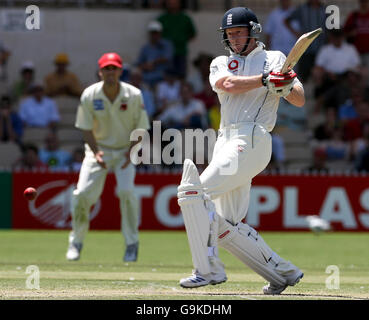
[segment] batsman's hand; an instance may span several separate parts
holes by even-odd
[[[297,75],[293,70],[290,71],[283,74],[279,72],[275,72],[273,71],[269,73],[269,74],[266,78],[264,84],[272,94],[274,94],[280,97],[285,97],[289,94],[293,87],[293,81],[297,76]]]
[[[102,168],[106,169],[106,164],[104,160],[103,159],[104,152],[102,151],[97,151],[95,154],[95,158],[97,162]]]

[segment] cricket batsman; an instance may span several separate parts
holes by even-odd
[[[187,158],[184,163],[181,183],[178,188],[178,202],[181,208],[187,233],[194,269],[192,276],[180,280],[180,286],[188,288],[221,283],[227,280],[223,264],[218,255],[218,245],[224,248],[265,279],[269,284],[263,287],[264,294],[279,294],[289,286],[295,286],[303,276],[301,270],[290,262],[283,259],[267,245],[258,232],[242,221],[246,216],[249,204],[250,190],[252,179],[264,169],[270,161],[272,149],[270,133],[275,125],[280,97],[301,108],[305,102],[303,86],[293,70],[283,74],[279,73],[286,58],[282,51],[265,51],[263,43],[257,41],[262,29],[255,14],[250,9],[243,7],[235,7],[226,12],[222,21],[223,42],[231,55],[217,57],[211,62],[209,80],[213,89],[218,95],[221,106],[221,123],[211,162],[200,176],[194,163]]]
[[[102,193],[108,171],[112,170],[115,174],[117,185],[115,193],[119,197],[121,216],[121,230],[125,240],[126,249],[123,261],[136,261],[138,253],[138,227],[139,211],[138,200],[134,193],[135,168],[130,159],[130,151],[140,140],[131,144],[130,135],[133,130],[145,130],[150,128],[148,117],[144,107],[141,92],[138,88],[119,80],[121,75],[123,66],[121,57],[115,53],[106,53],[98,60],[99,74],[102,80],[86,88],[82,94],[80,104],[78,108],[75,126],[82,131],[85,144],[85,156],[80,170],[78,183],[72,198],[72,230],[69,236],[69,246],[66,256],[67,260],[79,260],[84,239],[89,227],[89,214],[91,206],[95,204]]]

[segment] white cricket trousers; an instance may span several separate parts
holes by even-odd
[[[234,225],[240,222],[246,216],[249,204],[251,182],[255,176],[265,169],[271,158],[272,147],[271,136],[267,130],[259,124],[252,122],[234,124],[220,130],[215,146],[212,159],[208,166],[201,175],[200,179],[204,187],[204,191],[210,196],[216,207],[218,214]]]
[[[85,146],[85,157],[82,164],[76,189],[73,191],[71,213],[72,211],[72,230],[69,236],[69,243],[82,243],[89,228],[89,215],[91,206],[95,204],[101,195],[109,169],[113,169],[117,183],[116,194],[120,200],[121,222],[121,231],[127,245],[138,242],[138,222],[139,224],[138,200],[134,192],[134,182],[136,170],[134,165],[131,162],[124,170],[120,169],[126,160],[125,153],[128,149],[116,150],[99,147],[104,153],[103,158],[107,167],[106,169],[102,168],[97,162],[92,151],[86,143]],[[104,215],[104,212],[99,213]]]

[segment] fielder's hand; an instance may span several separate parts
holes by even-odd
[[[106,165],[103,159],[104,152],[102,151],[97,151],[95,155],[95,158],[97,162],[102,168],[106,169]]]
[[[121,169],[125,169],[130,163],[130,153],[131,149],[129,149],[125,154],[126,161],[124,162],[121,168]]]
[[[297,74],[293,71],[292,70],[288,72],[283,74],[279,72],[270,72],[267,77],[263,80],[263,84],[267,87],[270,92],[280,97],[285,97],[289,94],[293,87],[293,81],[295,77],[296,79]]]

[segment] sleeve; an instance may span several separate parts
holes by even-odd
[[[190,39],[196,36],[197,32],[194,24],[192,20],[189,16],[187,16],[188,24],[187,22],[188,26],[188,39]]]
[[[168,59],[169,60],[171,60],[174,54],[174,49],[172,43],[168,41],[165,41],[165,44],[164,57]]]
[[[21,121],[26,122],[27,117],[25,108],[25,104],[27,100],[28,99],[24,100],[20,103],[20,104],[18,112],[18,115],[21,120]]]
[[[352,52],[352,58],[353,58],[351,62],[352,68],[358,67],[361,63],[361,59],[359,54],[355,46],[351,45],[350,47]]]
[[[135,117],[135,122],[136,124],[135,129],[143,129],[147,130],[150,129],[150,125],[149,120],[143,101],[142,94],[140,93],[141,94],[137,95],[135,103],[136,103],[135,110],[136,110]]]
[[[135,66],[138,66],[142,64],[146,61],[145,54],[145,48],[143,48],[145,47],[141,48],[138,58],[135,64],[137,65]]]
[[[69,86],[70,84],[70,90],[76,95],[80,95],[82,91],[82,88],[80,82],[78,78],[75,74],[71,74],[70,81]]]
[[[355,13],[350,13],[344,25],[344,31],[346,32],[350,32],[354,27],[354,19]]]
[[[84,91],[81,96],[80,103],[77,110],[77,114],[76,118],[75,127],[82,130],[92,130],[93,128],[93,115],[91,110],[89,107],[88,97],[86,93],[86,91]]]
[[[324,68],[324,67],[327,62],[326,48],[324,45],[318,52],[316,57],[315,64],[317,66]],[[329,57],[328,58],[329,60]]]
[[[269,35],[271,35],[273,32],[273,27],[272,27],[274,23],[273,18],[274,20],[274,12],[272,12],[268,17],[266,21],[265,27],[264,30],[265,28],[265,33]]]
[[[294,21],[292,20],[300,21],[301,15],[300,13],[302,8],[300,5],[299,7],[295,8],[286,18],[287,21]]]
[[[50,112],[51,110],[50,117],[50,121],[53,122],[59,122],[60,120],[60,116],[57,105],[56,105],[55,101],[50,99],[49,101],[50,103]]]
[[[227,63],[227,57],[225,56],[220,56],[213,60],[210,66],[210,71],[209,78],[210,84],[215,92],[223,92],[222,90],[218,89],[215,85],[218,80],[225,77],[234,75],[228,70]]]
[[[12,113],[12,118],[11,116],[13,129],[19,138],[23,136],[23,125],[22,121],[18,115],[17,113]]]

